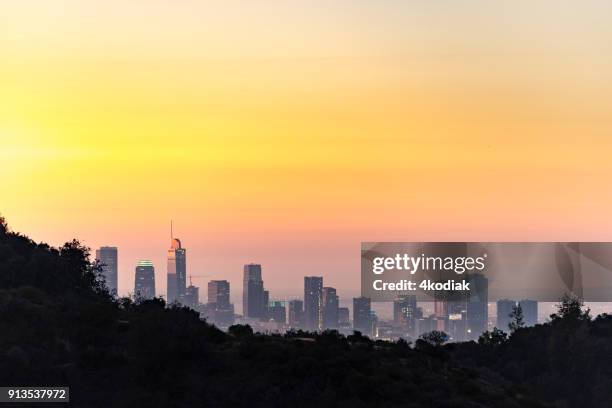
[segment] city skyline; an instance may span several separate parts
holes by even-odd
[[[538,323],[538,302],[526,299],[518,300],[499,299],[496,303],[496,319],[492,321],[489,316],[488,281],[482,274],[471,274],[466,277],[478,290],[453,300],[434,300],[432,310],[426,311],[424,305],[429,302],[418,302],[415,295],[398,295],[392,302],[393,311],[392,320],[387,316],[380,316],[372,306],[372,299],[362,296],[352,297],[352,308],[341,307],[342,302],[336,288],[326,286],[322,276],[304,276],[303,296],[300,300],[295,296],[282,300],[275,294],[265,289],[262,264],[249,263],[243,266],[242,305],[242,314],[237,314],[232,299],[229,280],[209,280],[207,284],[207,299],[199,298],[200,288],[194,285],[191,279],[183,294],[172,299],[166,298],[168,305],[175,302],[198,311],[201,317],[225,329],[236,322],[251,325],[258,331],[284,331],[290,329],[301,329],[315,331],[335,329],[347,334],[356,329],[366,335],[378,338],[416,338],[421,334],[435,329],[448,333],[450,341],[476,340],[481,333],[496,327],[509,331],[510,314],[517,305],[522,307],[525,325],[532,326]],[[133,298],[138,299],[149,299],[155,296],[164,297],[155,292],[155,269],[151,260],[140,260],[136,268]],[[180,240],[171,233],[172,245],[168,253],[167,278],[177,282],[179,268],[183,276],[187,276],[186,251]],[[97,257],[103,256],[116,264],[118,249],[114,247],[103,247],[95,251]],[[101,272],[103,277],[109,273],[108,269],[103,263]]]
[[[243,290],[246,283],[248,290],[256,290],[252,303],[261,309],[253,316],[243,315],[234,308],[234,301],[239,296],[248,303],[250,295],[246,292],[230,291],[230,281],[214,279],[208,280],[208,288],[194,285],[189,273],[189,285],[180,303],[199,312],[202,317],[224,329],[235,323],[252,325],[255,330],[266,332],[284,331],[292,328],[311,330],[337,329],[346,335],[355,330],[380,339],[417,338],[420,334],[434,330],[445,331],[449,336],[449,341],[475,340],[480,333],[495,327],[508,331],[513,330],[508,324],[515,306],[521,307],[524,325],[529,326],[546,322],[557,305],[553,302],[540,302],[520,297],[495,300],[488,299],[488,279],[480,273],[466,275],[467,279],[477,288],[475,292],[454,300],[416,301],[416,295],[399,295],[391,302],[381,302],[392,307],[392,315],[379,314],[370,298],[352,295],[332,287],[320,276],[304,276],[303,297],[296,294],[286,297],[266,289],[262,264],[243,264]],[[139,261],[135,268],[133,297],[140,300],[166,296],[155,289],[155,269],[152,260],[144,259]],[[105,246],[94,251],[98,257],[104,256],[115,262],[120,254],[120,248]],[[611,304],[604,302],[585,303],[597,314],[609,313]],[[177,238],[173,238],[174,249],[185,249]],[[110,272],[103,266],[100,271],[103,277]],[[168,262],[167,267],[170,271],[175,265]],[[200,297],[198,293],[207,293],[207,298]]]
[[[275,287],[270,297],[270,291],[264,291],[269,297],[269,301],[279,301],[286,302],[288,320],[290,309],[289,304],[294,301],[300,301],[303,305],[304,295],[304,286],[297,285],[293,282],[293,287],[287,286]],[[372,310],[380,314],[383,319],[396,320],[395,300],[386,302],[372,302]],[[353,291],[341,288],[337,296],[339,309],[352,309],[354,298],[362,297],[360,291]],[[535,318],[530,318],[530,324],[539,321],[544,321],[554,309],[555,302],[536,302],[535,311]],[[245,297],[243,291],[233,290],[229,299],[233,311],[236,304],[235,312],[241,314]],[[444,315],[449,312],[446,308],[438,311],[438,303],[432,301],[423,303],[431,315],[439,314]],[[604,302],[587,302],[598,313],[608,312],[612,308],[612,304]],[[205,281],[198,282],[195,286],[202,288],[214,282],[226,282],[229,291],[230,280],[223,279],[219,274],[216,278],[210,278]],[[241,289],[244,285],[244,269],[248,266],[257,266],[261,277],[261,265],[252,263],[241,265],[241,280],[233,285]],[[121,296],[134,296],[134,275],[133,270],[128,272],[132,279],[131,288],[117,295]],[[119,252],[117,247],[104,246],[92,252],[98,255],[102,249],[113,249],[115,257]],[[488,306],[496,308],[507,299],[487,301]],[[155,280],[165,279],[167,275],[166,270],[155,272]],[[321,288],[321,302],[323,302],[325,289],[331,289],[335,292],[335,288],[326,286]],[[512,303],[523,302],[532,302],[518,295]],[[156,295],[167,299],[165,290],[160,291],[159,286]],[[482,313],[486,315],[499,316],[499,312],[494,310]],[[193,277],[200,278],[209,277],[215,275],[197,275]],[[154,266],[153,262],[147,259],[147,264]],[[206,303],[204,298],[200,297],[199,302]],[[210,287],[207,292],[203,289],[200,293],[210,293]],[[191,280],[192,273],[186,271]],[[323,275],[322,277],[327,285],[327,279]],[[321,319],[324,319],[321,308]],[[538,304],[545,307],[538,308]],[[139,260],[138,265],[143,261]],[[531,309],[534,306],[528,305]]]

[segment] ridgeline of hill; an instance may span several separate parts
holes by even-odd
[[[436,344],[436,339],[418,340],[414,347],[403,341],[394,343],[370,340],[357,334],[345,337],[332,330],[319,334],[290,332],[284,336],[253,334],[248,326],[234,326],[228,335],[199,319],[196,313],[186,308],[167,308],[162,299],[134,303],[128,299],[112,299],[98,278],[96,267],[89,262],[89,250],[74,240],[58,249],[35,243],[26,237],[9,231],[4,221],[0,218],[0,386],[70,386],[71,407],[371,407],[571,407],[612,406],[612,317],[603,315],[593,320],[578,302],[566,299],[550,323],[530,328],[519,328],[508,339],[500,332],[486,333],[478,343]]]

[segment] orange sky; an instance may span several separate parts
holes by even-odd
[[[312,3],[287,1],[239,2],[93,1],[14,2],[3,6],[0,24],[0,211],[14,229],[55,245],[76,236],[89,246],[116,245],[120,251],[120,292],[127,293],[133,289],[133,269],[140,258],[155,261],[158,288],[165,292],[165,251],[169,244],[169,219],[174,219],[176,233],[188,249],[188,273],[230,279],[234,295],[241,290],[241,264],[262,262],[266,287],[301,290],[304,274],[325,276],[325,283],[349,292],[359,288],[359,242],[385,240],[612,240],[612,164],[612,32],[608,2],[519,2],[502,6],[479,1],[446,3],[377,1]],[[203,287],[208,278],[194,282]]]

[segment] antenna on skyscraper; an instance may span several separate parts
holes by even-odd
[[[170,228],[171,236],[171,242],[173,239],[173,222],[171,219],[170,223],[170,227],[172,228]]]

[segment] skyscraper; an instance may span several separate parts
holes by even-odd
[[[483,332],[487,330],[488,320],[488,280],[483,274],[474,274],[466,276],[466,280],[470,283],[470,290],[467,296],[466,306],[467,318],[467,327],[466,340],[470,340],[477,339]]]
[[[456,291],[446,291],[444,296],[448,298],[446,302],[446,314],[444,322],[445,332],[449,335],[451,340],[456,341],[464,341],[472,335],[467,331],[469,331],[467,319],[468,299],[470,297],[470,293],[464,293]],[[435,325],[440,326],[440,320],[437,320]],[[476,307],[472,305],[472,309],[476,309]]]
[[[107,288],[113,294],[117,295],[118,285],[118,251],[116,247],[100,247],[96,252],[96,259],[102,264],[102,275],[104,276]]]
[[[321,330],[323,322],[322,315],[322,299],[323,277],[310,276],[312,277],[304,277],[304,327],[308,330]]]
[[[264,318],[264,304],[265,300],[264,295],[264,283],[262,279],[262,269],[260,264],[249,264],[244,265],[243,286],[243,313],[244,317],[253,318]]]
[[[286,324],[286,310],[284,302],[278,301],[273,301],[268,308],[268,320],[278,323],[282,324]]]
[[[263,299],[262,314],[262,318],[266,319],[267,321],[269,317],[268,315],[268,311],[270,304],[269,295],[269,291],[265,290],[263,292]]]
[[[288,319],[288,323],[291,328],[303,328],[304,322],[303,301],[299,300],[291,300],[289,303]]]
[[[467,313],[464,309],[462,311],[457,308],[454,313],[448,315],[448,318],[446,322],[447,329],[446,333],[450,336],[451,341],[461,342],[467,340],[468,336],[472,337],[470,333],[468,333],[467,326]]]
[[[323,313],[323,329],[334,328],[338,328],[338,319],[339,297],[337,296],[336,289],[331,287],[324,287],[322,291]]]
[[[339,327],[342,328],[350,328],[350,317],[349,308],[345,307],[339,307],[338,309],[338,313]]]
[[[538,322],[538,302],[534,300],[529,300],[525,299],[518,302],[521,307],[523,315],[525,326],[529,327],[530,326],[535,326]]]
[[[234,308],[232,304],[230,304],[230,283],[225,280],[213,280],[208,283],[208,310],[212,318],[213,323],[222,327],[228,327],[234,323]]]
[[[434,330],[443,331],[447,331],[448,314],[448,305],[449,303],[445,296],[435,292],[434,295],[434,315],[432,319],[432,323],[434,326]]]
[[[363,335],[372,336],[373,334],[372,325],[371,302],[370,298],[363,297],[353,298],[353,327],[356,331],[360,331]]]
[[[437,317],[434,315],[427,317],[421,317],[415,321],[415,338],[421,335],[438,329],[436,325],[436,321]]]
[[[406,295],[398,297],[393,303],[394,309],[394,323],[399,326],[402,326],[408,328],[413,328],[417,310],[417,300],[415,295]]]
[[[149,260],[141,260],[138,264],[135,270],[135,278],[134,297],[137,299],[151,299],[155,297],[155,276],[153,263]]]
[[[168,251],[167,258],[167,302],[172,303],[177,302],[182,303],[186,292],[186,250],[183,248],[180,240],[176,238],[172,238],[171,247]]]
[[[509,331],[510,315],[513,309],[516,305],[516,301],[507,299],[501,299],[497,301],[497,320],[496,327],[501,330],[507,332]]]
[[[185,306],[195,309],[198,307],[199,303],[199,288],[195,286],[191,285],[190,285],[186,288],[185,297],[184,295],[183,300],[181,303]]]
[[[213,280],[208,283],[208,303],[213,303],[219,305],[226,306],[230,304],[230,283],[226,280]]]

